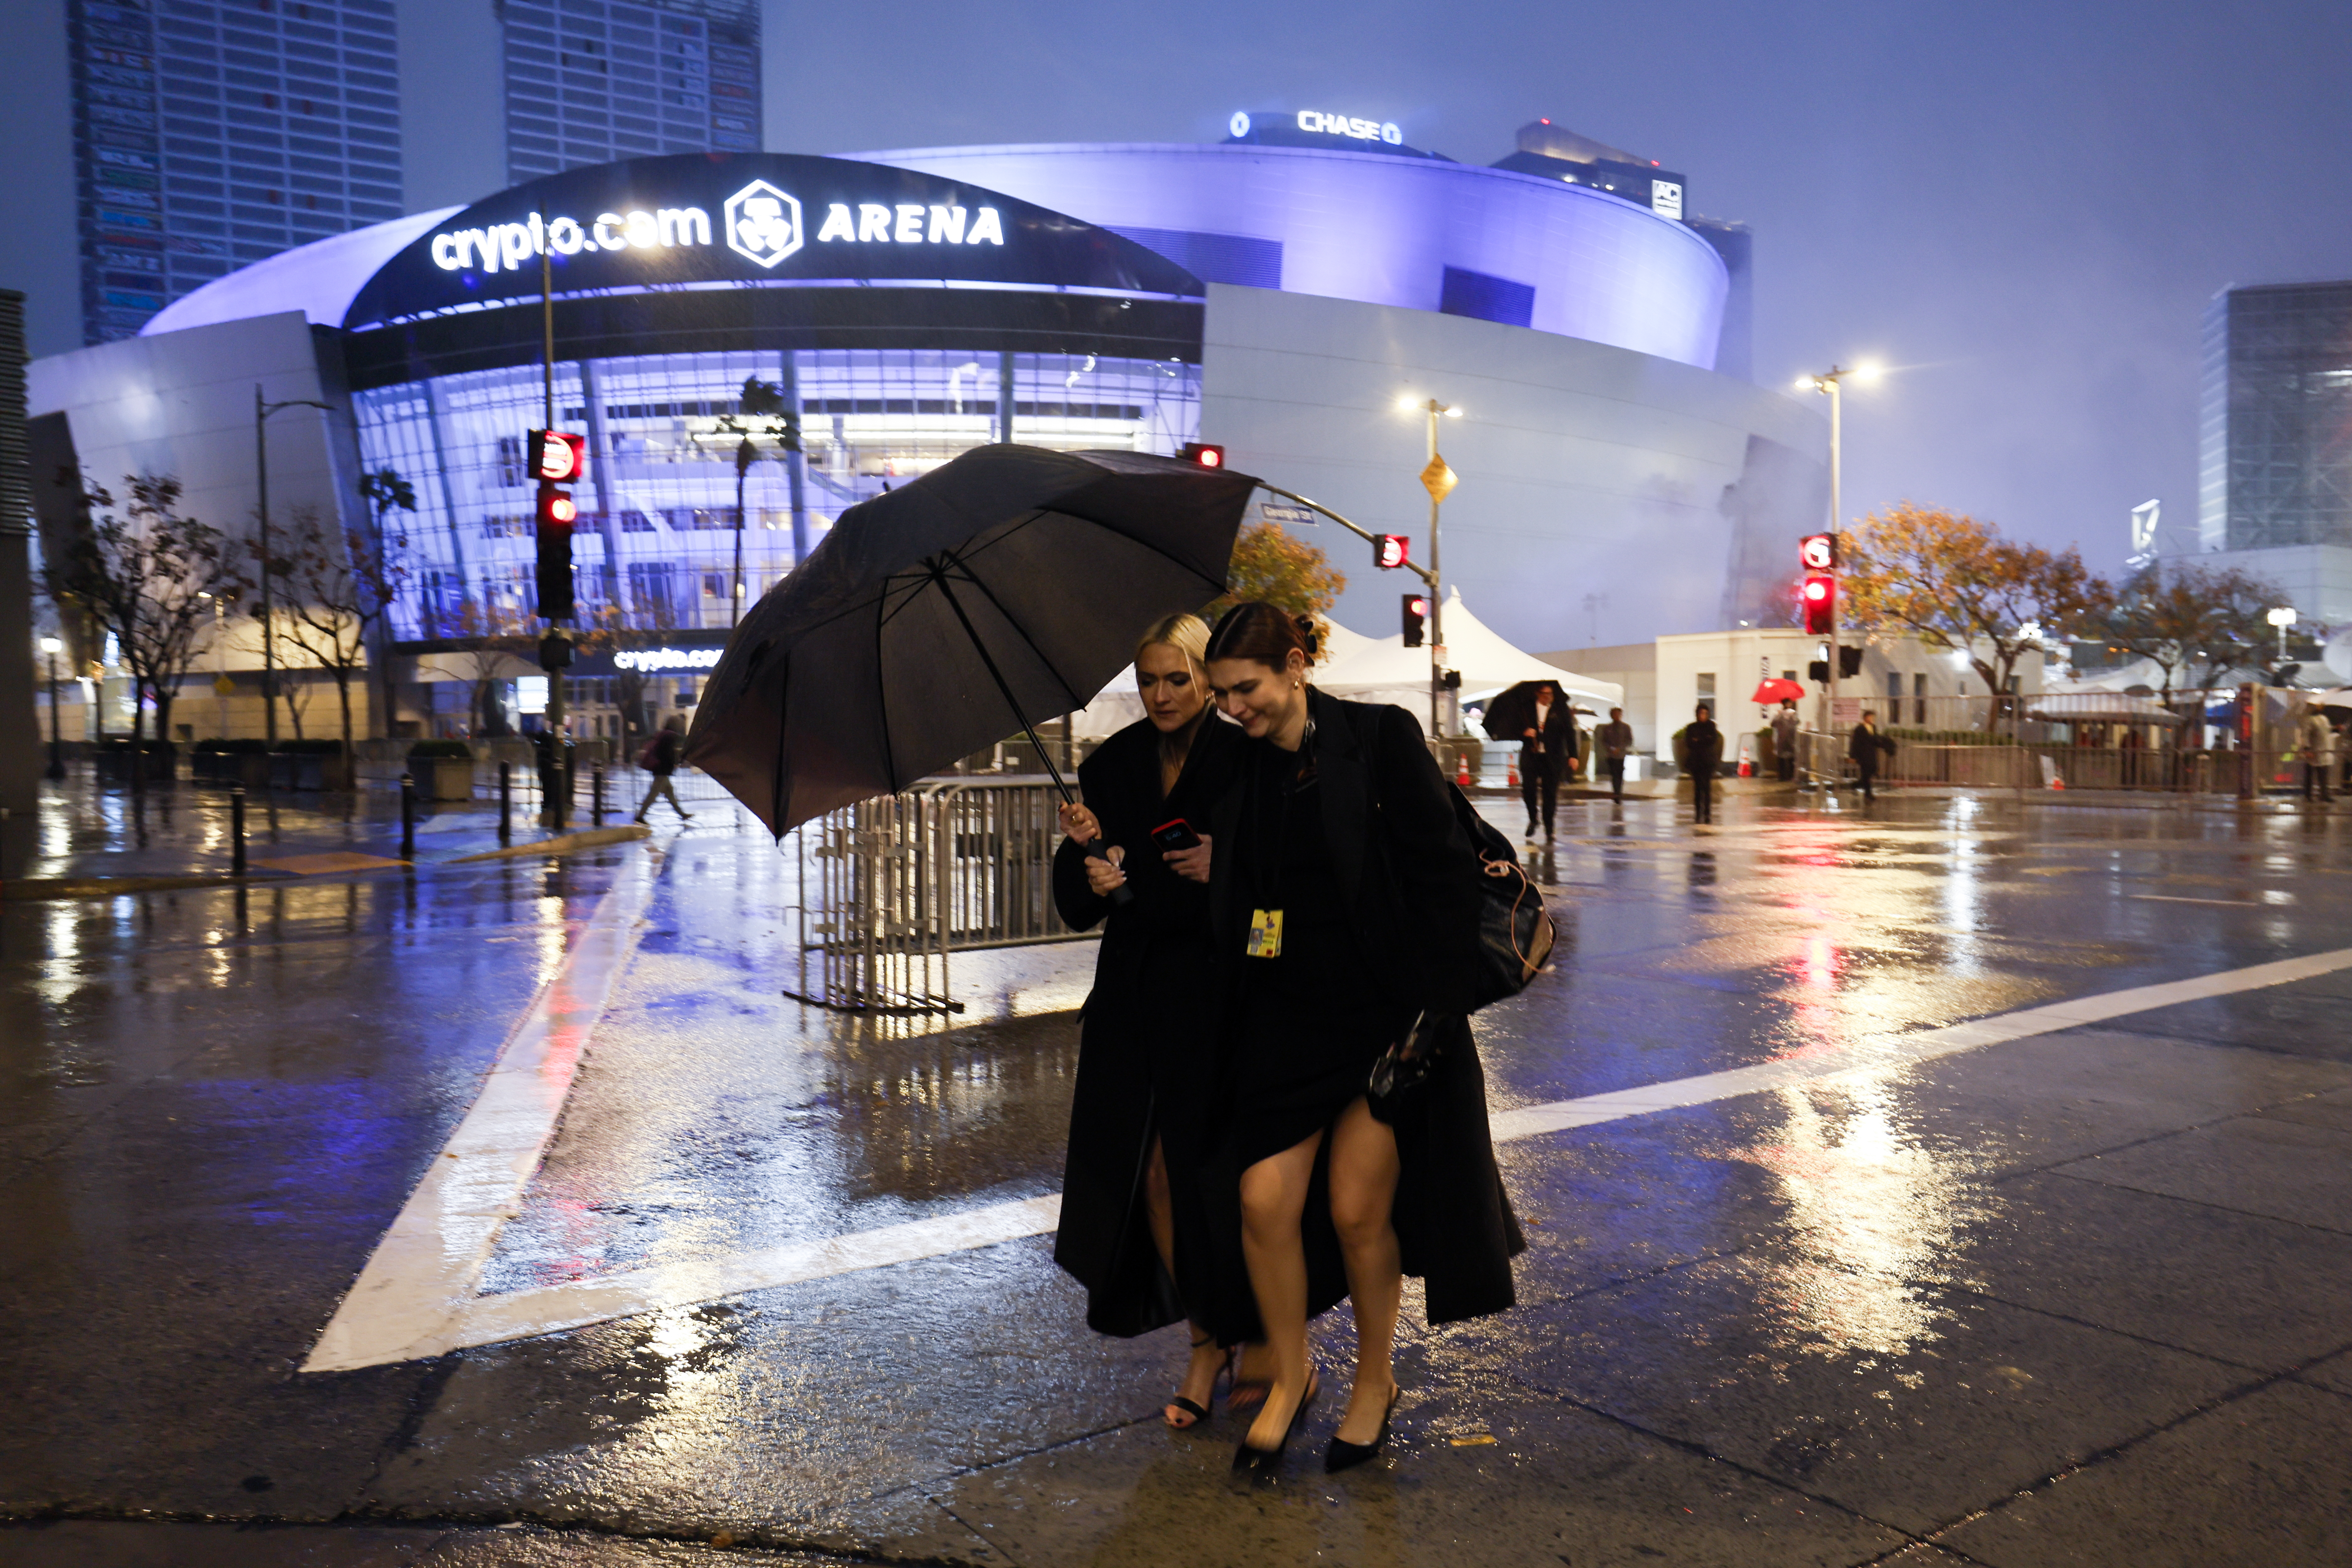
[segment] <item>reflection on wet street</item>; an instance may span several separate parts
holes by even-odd
[[[0,904],[1,1258],[17,1421],[0,1438],[0,1514],[490,1525],[950,1563],[2339,1563],[2352,1549],[2352,831],[2325,815],[1899,797],[1864,814],[1733,795],[1710,829],[1665,801],[1564,803],[1557,842],[1529,854],[1560,928],[1555,971],[1476,1020],[1505,1173],[1529,1237],[1513,1312],[1433,1332],[1410,1307],[1394,1457],[1340,1479],[1314,1463],[1337,1411],[1318,1409],[1282,1484],[1244,1498],[1223,1478],[1233,1424],[1173,1436],[1157,1422],[1182,1333],[1101,1340],[1049,1254],[1090,942],[955,956],[958,1016],[861,1020],[799,1005],[795,866],[759,834],[701,828],[652,843],[394,876]],[[487,1143],[458,1135],[533,1016],[579,1053]],[[330,1323],[439,1312],[457,1349],[298,1371]],[[1328,1370],[1348,1352],[1342,1313],[1318,1326]],[[592,939],[626,914],[598,978]]]

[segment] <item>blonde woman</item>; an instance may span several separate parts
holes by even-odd
[[[1105,925],[1094,987],[1085,1007],[1055,1260],[1089,1290],[1088,1323],[1099,1332],[1130,1338],[1185,1318],[1192,1323],[1192,1356],[1163,1414],[1171,1428],[1191,1428],[1208,1417],[1220,1373],[1233,1371],[1235,1358],[1203,1326],[1211,1245],[1193,1174],[1202,1162],[1212,1065],[1213,968],[1209,944],[1210,813],[1229,786],[1242,735],[1211,710],[1202,655],[1209,634],[1196,616],[1163,618],[1142,635],[1134,661],[1145,717],[1107,740],[1078,770],[1083,804],[1061,809],[1066,839],[1054,863],[1054,895],[1064,920],[1076,930]],[[1115,865],[1083,854],[1077,846],[1099,836]],[[1133,899],[1115,905],[1110,895],[1123,886]]]

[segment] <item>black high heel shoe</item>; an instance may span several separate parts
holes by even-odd
[[[1236,1448],[1232,1467],[1234,1473],[1257,1479],[1269,1479],[1275,1474],[1290,1438],[1295,1436],[1320,1389],[1319,1373],[1310,1366],[1308,1385],[1299,1401],[1280,1441],[1271,1449],[1257,1448],[1249,1443],[1246,1432]]]
[[[1389,1438],[1392,1415],[1401,1396],[1401,1386],[1392,1386],[1392,1392],[1384,1410],[1379,1432],[1370,1445],[1360,1445],[1346,1441],[1334,1435],[1327,1448],[1325,1466],[1327,1473],[1337,1473],[1362,1465],[1377,1456]]]
[[[1163,1408],[1163,1419],[1170,1429],[1181,1431],[1194,1429],[1210,1418],[1211,1409],[1180,1393],[1171,1397]],[[1210,1405],[1214,1402],[1218,1379],[1224,1378],[1229,1385],[1237,1367],[1240,1346],[1229,1347],[1212,1381],[1209,1393]],[[1211,1342],[1213,1335],[1192,1342],[1192,1349],[1196,1350]],[[1173,1417],[1179,1411],[1191,1418],[1181,1421]]]

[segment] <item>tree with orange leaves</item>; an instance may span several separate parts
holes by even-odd
[[[2074,547],[2057,553],[2033,544],[2003,539],[1995,524],[1906,502],[1864,519],[1840,539],[1842,618],[1870,631],[1909,636],[1961,655],[1996,696],[2005,693],[2020,661],[2030,652],[2053,650],[2059,641],[2105,613],[2115,596],[2106,584],[2088,573]],[[1987,710],[1990,729],[1997,702]]]
[[[1211,624],[1238,602],[1262,600],[1291,613],[1313,616],[1321,626],[1328,609],[1346,585],[1346,576],[1330,567],[1324,550],[1289,535],[1277,523],[1257,522],[1244,525],[1238,533],[1227,572],[1227,591],[1199,612]]]

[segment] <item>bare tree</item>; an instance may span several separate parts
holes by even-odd
[[[344,754],[352,756],[353,734],[351,687],[365,668],[368,595],[346,552],[352,542],[364,546],[363,530],[352,530],[352,539],[340,536],[325,523],[317,506],[295,507],[283,531],[282,552],[265,565],[275,577],[274,594],[283,622],[282,636],[327,671],[337,686]],[[289,700],[298,738],[301,735],[300,710]]]
[[[133,782],[143,780],[144,710],[149,700],[154,704],[156,737],[169,737],[173,700],[194,659],[197,632],[212,614],[211,596],[234,599],[250,584],[239,574],[221,531],[176,510],[184,487],[175,477],[149,475],[124,477],[127,499],[121,502],[104,488],[83,484],[78,500],[85,521],[69,548],[44,564],[44,587],[55,602],[78,608],[114,635],[120,659],[133,679]]]
[[[411,574],[407,563],[408,537],[390,531],[390,514],[396,510],[416,514],[415,488],[397,471],[388,467],[361,476],[359,489],[371,509],[372,531],[354,529],[346,532],[347,559],[356,590],[355,607],[369,644],[375,648],[381,690],[376,728],[389,737],[394,710],[388,621],[391,609]]]
[[[2112,606],[2095,624],[2107,644],[2156,663],[2162,675],[2162,700],[2169,702],[2176,670],[2198,674],[2194,686],[2207,686],[2224,669],[2263,658],[2266,609],[2283,601],[2275,585],[2236,568],[2217,568],[2192,563],[2176,563],[2168,571],[2160,561],[2125,581]]]

